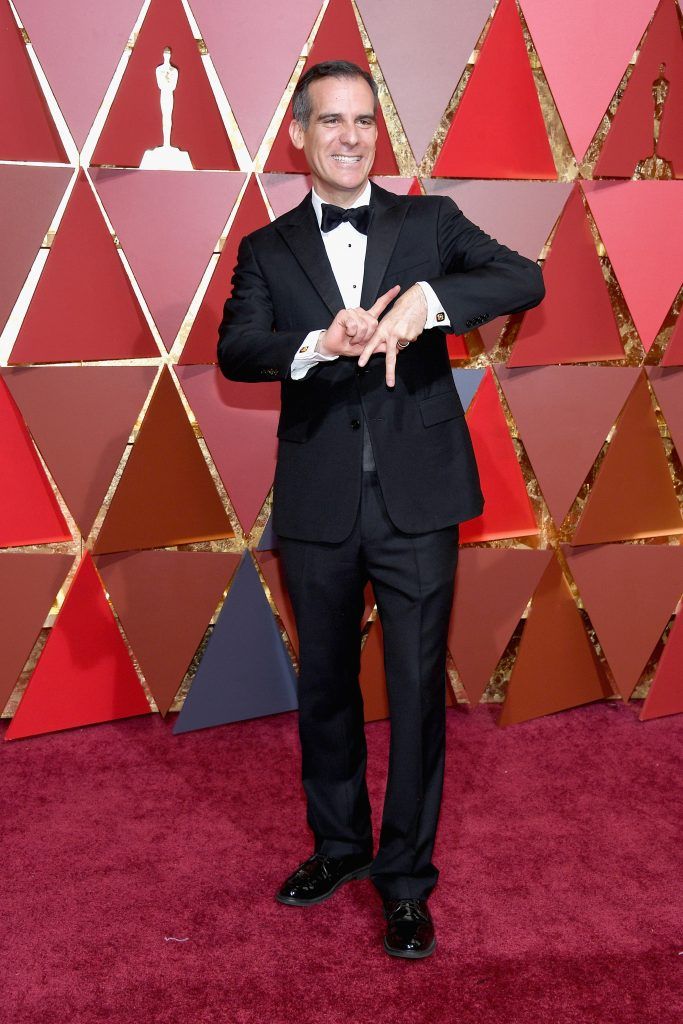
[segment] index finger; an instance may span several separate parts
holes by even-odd
[[[376,300],[372,307],[368,311],[368,313],[376,318],[383,312],[388,305],[395,297],[400,289],[401,286],[397,284],[390,289]]]

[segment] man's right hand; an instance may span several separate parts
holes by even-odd
[[[322,331],[316,344],[316,350],[324,355],[336,355],[359,356],[365,344],[372,336],[377,328],[380,316],[397,295],[400,290],[400,285],[395,285],[376,300],[372,307],[366,311],[360,307],[340,310],[327,330]]]

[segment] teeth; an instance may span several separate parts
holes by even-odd
[[[334,154],[332,158],[338,162],[345,163],[354,163],[361,159],[359,156],[355,157],[340,156],[335,155]]]

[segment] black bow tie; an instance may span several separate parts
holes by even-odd
[[[345,221],[349,222],[360,232],[367,235],[368,231],[370,211],[369,204],[361,206],[345,209],[334,205],[322,203],[322,210],[321,231],[326,233],[332,230]]]

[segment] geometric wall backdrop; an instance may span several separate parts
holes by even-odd
[[[348,58],[368,67],[380,90],[380,138],[373,179],[398,194],[448,194],[481,229],[542,265],[547,296],[539,308],[501,316],[465,335],[448,335],[450,359],[476,452],[486,503],[482,516],[463,524],[449,645],[447,702],[498,701],[502,726],[598,700],[649,696],[642,719],[682,711],[680,568],[683,481],[682,164],[683,45],[680,5],[671,0],[633,0],[628,4],[523,0],[392,3],[364,0],[299,0],[281,10],[259,0],[245,6],[202,0],[125,0],[104,18],[78,1],[19,0],[0,6],[0,160],[0,217],[4,265],[0,297],[0,588],[5,609],[0,630],[0,698],[14,738],[133,714],[180,711],[175,733],[296,708],[297,635],[271,521],[279,386],[228,382],[216,367],[217,332],[241,236],[301,202],[311,182],[287,135],[293,87],[305,68],[319,59]],[[360,673],[367,721],[388,716],[382,626],[367,588]],[[157,75],[166,45],[176,72],[170,144],[188,153],[187,170],[149,170],[139,164],[164,138]]]

